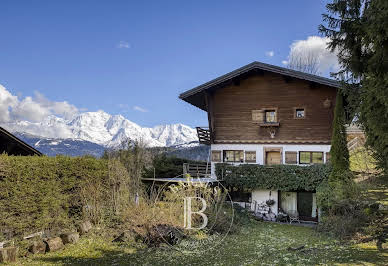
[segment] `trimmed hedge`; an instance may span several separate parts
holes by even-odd
[[[327,180],[331,171],[331,166],[328,164],[320,164],[308,166],[286,165],[279,165],[269,166],[246,164],[242,164],[237,166],[229,164],[220,163],[216,165],[216,175],[219,180],[223,180],[227,186],[243,189],[268,189],[286,191],[294,191],[298,190],[313,191],[325,180]]]
[[[71,157],[59,156],[55,157],[37,156],[8,156],[4,154],[0,156],[0,239],[2,234],[10,236],[24,234],[39,231],[45,229],[55,229],[63,227],[71,226],[73,221],[81,218],[82,214],[82,200],[79,191],[91,182],[95,183],[104,182],[108,174],[108,164],[106,160],[98,159],[91,157]]]

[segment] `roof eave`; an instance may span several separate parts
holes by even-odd
[[[0,126],[0,131],[7,135],[9,137],[17,142],[23,146],[24,148],[29,150],[36,155],[41,156],[44,154],[42,153],[31,146],[22,140],[18,138],[9,132],[5,129],[1,127]]]
[[[179,98],[183,100],[188,97],[200,92],[207,90],[216,85],[236,77],[240,75],[255,69],[259,69],[283,75],[305,80],[332,87],[339,88],[340,84],[338,81],[314,75],[302,72],[284,68],[259,62],[253,62],[249,64],[212,80],[194,88],[184,92],[179,95]]]

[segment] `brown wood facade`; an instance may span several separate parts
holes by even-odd
[[[300,79],[286,77],[276,73],[266,72],[259,74],[253,75],[213,91],[205,91],[206,97],[206,105],[208,112],[209,126],[212,137],[212,143],[272,143],[276,144],[293,143],[330,144],[336,92],[337,88]],[[277,124],[267,126],[263,124],[255,123],[252,118],[253,110],[276,110]],[[297,118],[294,111],[300,108],[304,108],[304,118]],[[270,131],[275,131],[275,135],[271,137]]]

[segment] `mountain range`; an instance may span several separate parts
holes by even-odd
[[[181,124],[173,124],[161,125],[150,128],[146,127],[142,127],[120,115],[111,115],[103,111],[81,113],[70,119],[66,119],[52,115],[40,122],[20,121],[16,121],[5,123],[1,125],[29,144],[47,155],[65,154],[74,156],[88,154],[98,156],[102,154],[105,149],[117,148],[123,143],[129,140],[136,141],[140,141],[149,147],[175,147],[175,149],[188,149],[199,145],[196,130],[188,126]]]

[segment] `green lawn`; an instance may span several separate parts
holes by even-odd
[[[227,236],[219,247],[208,250],[207,246],[203,246],[200,252],[194,253],[177,251],[167,247],[162,248],[138,249],[113,243],[108,238],[95,237],[83,238],[75,245],[68,245],[64,250],[43,255],[36,255],[18,261],[24,265],[46,265],[61,264],[84,265],[296,265],[336,264],[373,265],[386,265],[388,261],[388,253],[379,253],[373,243],[361,245],[350,245],[342,244],[336,240],[317,233],[311,228],[260,222],[253,222],[249,225],[244,227],[240,233]],[[300,251],[289,251],[287,247],[297,247],[305,244],[305,248]]]

